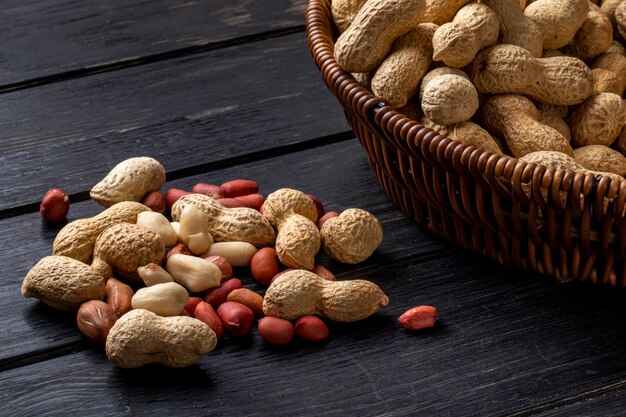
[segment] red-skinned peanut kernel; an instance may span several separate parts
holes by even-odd
[[[165,194],[164,194],[167,206],[170,210],[172,206],[180,197],[187,195],[192,193],[190,192],[185,190],[173,188],[169,188],[171,189],[166,190]]]
[[[318,198],[311,194],[307,194],[307,195],[315,204],[317,211],[318,215],[318,219],[322,218],[324,215],[325,211],[324,207],[322,203]]]
[[[192,314],[190,314],[187,310],[183,308],[180,313],[179,316],[193,317]]]
[[[199,303],[204,302],[204,299],[200,297],[194,296],[190,296],[188,300],[184,306],[184,310],[186,310],[193,318],[194,316],[194,312],[196,308]]]
[[[269,285],[274,277],[279,273],[278,257],[275,249],[270,247],[265,247],[256,252],[251,259],[250,266],[252,275],[256,281],[264,285]]]
[[[192,189],[192,193],[197,193],[206,195],[216,199],[222,198],[226,197],[226,192],[221,186],[213,184],[201,183],[196,183]]]
[[[226,197],[228,198],[220,198],[216,200],[219,203],[224,207],[229,208],[234,208],[245,207],[244,203],[238,199],[236,198],[230,198]]]
[[[65,220],[70,208],[69,198],[63,190],[59,188],[52,188],[45,193],[40,204],[40,212],[41,216],[46,222],[55,223]]]
[[[289,268],[282,271],[277,274],[272,278],[270,283],[277,279],[280,276],[285,273],[294,269],[295,268]]]
[[[252,208],[259,211],[265,200],[265,198],[263,195],[256,193],[246,195],[233,198],[240,202],[245,207]]]
[[[290,321],[275,317],[264,317],[258,320],[258,328],[259,334],[265,343],[272,345],[284,345],[289,343],[293,338],[295,333],[294,326]]]
[[[194,313],[194,317],[209,325],[219,339],[223,335],[224,331],[224,326],[221,320],[214,309],[211,305],[203,301],[196,306]]]
[[[240,279],[236,278],[232,278],[222,283],[219,287],[215,287],[210,289],[205,292],[205,301],[212,305],[214,308],[218,308],[222,304],[227,301],[228,294],[235,289],[242,288],[242,283]]]
[[[164,194],[159,191],[152,191],[145,196],[141,201],[145,206],[149,207],[152,211],[157,212],[163,214],[166,208],[166,200]]]
[[[312,272],[324,279],[330,281],[336,281],[336,279],[335,275],[323,266],[318,264],[317,263],[311,271]]]
[[[234,336],[241,336],[249,332],[255,320],[254,315],[251,309],[244,305],[236,302],[226,302],[217,307],[217,314],[222,322],[226,331]]]
[[[233,277],[233,269],[231,265],[226,258],[217,255],[214,255],[203,258],[206,260],[217,265],[222,273],[221,284]]]
[[[187,255],[194,256],[193,252],[183,243],[178,243],[172,247],[167,253],[165,259],[166,262],[169,258],[169,257],[175,254],[183,254]]]
[[[436,307],[424,305],[411,308],[405,312],[398,318],[398,322],[407,329],[412,330],[416,330],[434,327],[437,320],[437,315],[438,313]]]
[[[250,308],[253,312],[257,318],[264,316],[263,307],[263,296],[247,288],[238,288],[233,290],[229,293],[227,297],[227,301],[232,301],[240,303]]]
[[[326,324],[321,319],[316,316],[303,316],[296,320],[294,326],[296,335],[305,341],[316,342],[326,339],[329,334],[329,330]]]
[[[225,182],[220,186],[226,191],[227,196],[232,198],[241,196],[251,194],[257,193],[259,189],[258,183],[254,181],[245,179],[238,179]]]
[[[339,213],[335,211],[330,211],[322,216],[322,217],[318,219],[317,224],[318,229],[321,229],[324,222],[330,218],[339,216]]]

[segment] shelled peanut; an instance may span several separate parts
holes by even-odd
[[[332,261],[353,264],[365,261],[379,246],[383,237],[381,224],[370,212],[354,208],[326,213],[322,202],[314,196],[294,189],[283,188],[263,197],[256,182],[242,179],[227,181],[219,185],[199,183],[190,191],[181,189],[162,192],[153,185],[139,184],[154,167],[161,167],[157,160],[133,158],[117,165],[101,183],[109,183],[116,193],[132,200],[121,200],[92,218],[75,220],[60,230],[53,248],[54,255],[43,258],[27,274],[22,285],[22,295],[33,297],[54,308],[76,312],[77,326],[86,338],[97,344],[104,344],[108,358],[119,367],[136,367],[155,362],[174,367],[190,365],[216,346],[216,340],[223,336],[238,337],[248,334],[258,325],[258,333],[267,345],[283,345],[296,338],[316,343],[328,337],[329,329],[319,315],[328,320],[352,321],[366,318],[388,304],[387,296],[372,282],[364,280],[339,280],[316,260],[325,253]],[[321,297],[325,300],[319,311],[290,311],[288,319],[265,309],[265,291],[297,305],[301,297]],[[290,276],[303,276],[303,283],[314,277],[319,286],[310,294],[279,289]],[[249,284],[235,276],[246,271],[252,276]],[[146,345],[154,352],[144,356]],[[236,207],[228,207],[237,199]]]
[[[623,1],[605,0],[596,5],[586,0],[537,0],[530,2],[514,0],[390,2],[382,11],[377,0],[356,1],[332,0],[332,15],[340,32],[334,52],[335,59],[346,71],[355,73],[355,80],[369,80],[364,86],[406,115],[452,139],[495,153],[503,153],[517,158],[536,151],[558,151],[570,156],[576,155],[590,167],[607,155],[617,161],[615,172],[621,172],[621,161],[605,149],[588,145],[600,145],[624,154],[624,148],[618,140],[626,125],[626,115],[623,95],[626,88],[625,24],[626,8]],[[432,37],[408,35],[428,25],[436,27]],[[345,64],[352,61],[355,48],[359,51],[358,61],[377,64],[355,67]],[[385,88],[380,88],[375,82],[378,78],[386,80]],[[460,127],[472,126],[472,134],[464,134]],[[399,46],[412,53],[397,54]],[[406,72],[415,77],[407,84]],[[437,8],[446,9],[448,13],[435,13]],[[551,107],[562,109],[557,112],[545,110]],[[422,66],[417,72],[416,60]]]

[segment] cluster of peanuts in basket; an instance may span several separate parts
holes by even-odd
[[[404,114],[452,139],[498,154],[506,154],[526,161],[583,173],[602,174],[621,181],[626,174],[626,105],[622,97],[626,86],[626,2],[622,0],[357,0],[331,0],[332,17],[339,32],[334,51],[336,62],[362,85],[386,100]]]
[[[286,345],[296,336],[311,343],[321,341],[329,335],[329,328],[323,319],[345,322],[361,320],[375,313],[388,304],[388,298],[377,284],[365,279],[337,280],[329,270],[316,263],[316,256],[321,250],[340,263],[356,264],[368,259],[382,242],[383,232],[380,221],[369,212],[357,208],[325,213],[323,204],[315,197],[294,189],[282,188],[264,197],[255,181],[240,179],[217,185],[198,183],[189,191],[172,188],[163,193],[159,190],[165,185],[165,168],[151,157],[134,157],[118,163],[90,192],[91,198],[107,208],[94,217],[75,220],[62,226],[53,243],[53,255],[44,257],[30,269],[23,281],[21,291],[24,296],[33,297],[54,308],[77,312],[78,329],[91,341],[105,345],[106,356],[119,367],[132,368],[155,362],[176,368],[190,365],[215,348],[220,337],[226,333],[234,337],[249,334],[256,322],[259,335],[268,345]],[[50,221],[58,221],[68,213],[68,198],[59,188],[45,194],[41,207],[41,216]],[[399,319],[400,324],[411,330],[434,326],[437,311],[431,306],[419,306],[404,313]],[[246,288],[234,275],[238,268],[246,268],[263,291]]]

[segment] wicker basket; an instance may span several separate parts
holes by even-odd
[[[483,151],[450,139],[399,113],[385,101],[359,85],[351,75],[340,68],[333,56],[334,40],[337,36],[330,10],[330,0],[309,0],[306,12],[307,37],[310,49],[326,85],[342,105],[348,122],[368,155],[369,163],[382,188],[407,216],[449,241],[493,259],[504,265],[525,268],[552,276],[560,281],[578,280],[621,287],[626,286],[626,222],[624,218],[626,198],[626,183],[603,177],[550,168]]]

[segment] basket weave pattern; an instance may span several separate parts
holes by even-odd
[[[337,33],[330,10],[330,0],[309,0],[306,12],[307,37],[310,49],[326,86],[340,102],[348,122],[367,154],[369,163],[381,187],[402,211],[416,222],[451,242],[491,258],[504,265],[525,268],[552,276],[559,281],[579,280],[621,287],[626,286],[626,222],[624,218],[626,199],[626,182],[523,162],[511,157],[493,154],[450,139],[404,116],[384,100],[371,94],[338,65],[334,58],[333,48]]]

